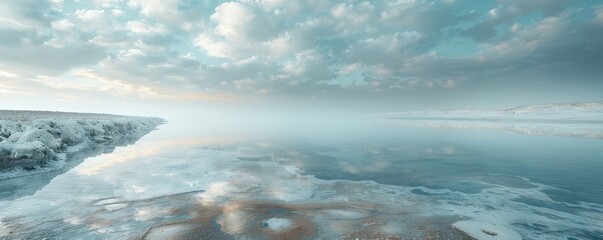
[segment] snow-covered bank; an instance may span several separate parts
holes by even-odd
[[[55,160],[63,160],[65,153],[76,152],[92,145],[99,144],[113,144],[120,145],[137,140],[165,122],[164,119],[148,117],[134,117],[113,115],[51,112],[21,111],[0,111],[0,171],[5,173],[9,171],[18,172],[22,174],[28,174],[19,169],[34,170],[47,165],[57,165]]]
[[[385,112],[377,113],[378,117],[401,119],[429,119],[482,120],[505,121],[548,121],[571,122],[594,123],[603,123],[603,102],[587,102],[583,103],[547,104],[536,105],[516,106],[512,106],[499,109],[453,109],[431,110],[416,111],[394,112]]]
[[[377,123],[385,125],[407,127],[423,127],[437,129],[469,129],[498,130],[513,133],[540,136],[549,136],[572,137],[580,138],[603,139],[603,124],[597,123],[583,123],[561,122],[531,122],[509,121],[466,120],[458,119],[459,120],[439,119],[383,119]]]
[[[551,104],[519,106],[515,106],[498,109],[461,109],[394,112],[385,112],[375,113],[380,124],[400,126],[414,126],[434,128],[477,129],[483,129],[500,130],[522,134],[548,136],[557,136],[587,138],[603,138],[603,102],[589,102],[585,103]]]

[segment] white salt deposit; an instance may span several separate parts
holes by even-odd
[[[144,238],[145,239],[153,240],[158,239],[156,240],[171,239],[181,239],[180,234],[187,232],[190,229],[194,228],[194,225],[190,224],[173,224],[175,225],[159,226],[161,227],[152,228]]]
[[[121,203],[116,203],[118,204],[113,204],[107,205],[103,208],[108,211],[113,211],[127,207],[129,205]]]
[[[293,221],[287,218],[271,218],[264,221],[267,227],[274,231],[281,231],[290,229],[293,225]]]
[[[600,123],[603,119],[603,102],[586,102],[584,103],[548,104],[517,106],[512,106],[496,109],[436,109],[420,111],[392,112],[385,112],[377,113],[378,116],[389,118],[418,119],[452,119],[475,120],[519,120],[575,122],[596,122]]]
[[[321,213],[332,219],[348,220],[364,218],[368,216],[368,213],[360,212],[359,211],[341,210],[331,209],[333,210],[325,210],[321,211]]]
[[[109,199],[104,199],[96,202],[92,205],[107,205],[117,203],[123,200],[119,198],[107,198]]]
[[[506,227],[496,224],[486,222],[472,221],[459,221],[461,222],[454,223],[453,227],[458,229],[464,232],[474,238],[481,240],[519,240],[523,239],[521,235],[515,231]]]
[[[77,151],[90,144],[108,143],[128,138],[137,139],[154,129],[165,121],[158,118],[117,116],[113,115],[64,113],[52,112],[10,111],[0,111],[0,171],[4,172],[11,171],[10,177],[14,177],[16,173],[27,174],[27,171],[18,171],[18,169],[26,169],[30,170],[45,166],[54,160],[60,160],[63,153]]]
[[[8,236],[12,233],[11,232],[8,226],[7,226],[2,222],[0,222],[0,237],[3,237]]]
[[[381,118],[380,122],[387,125],[410,126],[417,126],[435,128],[480,129],[491,129],[531,135],[580,137],[585,138],[603,138],[603,129],[600,125],[603,121],[603,102],[588,102],[584,103],[550,104],[519,106],[513,106],[497,109],[439,109],[419,111],[393,112],[384,112],[375,114]]]

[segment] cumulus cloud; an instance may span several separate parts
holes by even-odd
[[[91,69],[95,79],[117,79],[126,86],[138,86],[158,92],[184,92],[204,95],[222,94],[245,95],[296,94],[304,96],[326,95],[351,91],[358,93],[386,92],[397,93],[419,88],[426,91],[455,91],[507,73],[528,72],[542,80],[550,77],[550,69],[555,67],[580,76],[599,76],[601,71],[595,62],[603,56],[603,7],[590,3],[580,3],[567,0],[498,0],[490,2],[403,0],[333,2],[318,0],[290,1],[275,0],[205,1],[171,0],[150,0],[40,1],[0,1],[0,69],[1,77],[15,79],[37,79],[41,76],[73,76],[77,69]],[[19,92],[23,88],[13,84],[11,88],[5,86],[3,92]],[[145,95],[132,91],[125,91],[135,96]]]

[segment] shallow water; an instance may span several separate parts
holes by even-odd
[[[80,165],[53,179],[38,192],[16,199],[0,199],[0,239],[138,239],[297,239],[378,239],[469,239],[467,235],[452,227],[453,223],[464,220],[493,224],[518,232],[525,239],[603,239],[603,189],[600,184],[603,174],[603,140],[541,135],[535,136],[488,129],[434,129],[417,126],[384,125],[361,121],[347,124],[333,124],[319,128],[289,125],[256,127],[240,126],[236,128],[196,125],[189,122],[172,121],[146,136],[133,146],[117,148],[114,152],[87,159]]]

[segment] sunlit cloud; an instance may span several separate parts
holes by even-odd
[[[31,89],[24,87],[17,83],[17,81],[8,79],[7,75],[12,74],[7,72],[1,72],[0,70],[0,75],[6,74],[1,78],[6,78],[0,82],[0,94],[1,92],[0,98],[4,97],[8,98],[10,94],[27,95],[35,95],[35,94]]]
[[[143,99],[175,100],[182,101],[231,101],[238,98],[230,94],[203,93],[197,92],[178,92],[165,88],[146,86],[138,84],[131,84],[126,81],[104,77],[97,73],[95,70],[83,68],[73,69],[68,75],[58,77],[44,76],[38,76],[34,81],[41,83],[49,87],[57,89],[68,89],[84,91],[97,91],[112,94],[135,97]],[[72,98],[76,98],[74,95]]]

